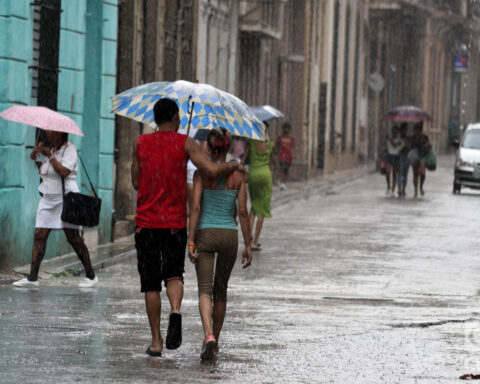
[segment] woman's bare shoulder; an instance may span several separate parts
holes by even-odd
[[[237,189],[239,189],[241,185],[245,180],[245,173],[240,171],[234,171],[231,177],[234,177],[235,179],[235,184],[234,188]]]

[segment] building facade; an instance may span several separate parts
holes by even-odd
[[[359,164],[365,157],[362,151],[365,146],[366,136],[359,137],[360,127],[365,127],[367,122],[366,63],[366,26],[368,22],[368,1],[332,0],[299,0],[278,2],[246,1],[241,2],[240,52],[237,87],[239,96],[251,105],[269,104],[283,111],[287,120],[291,122],[297,145],[297,155],[292,168],[292,178],[303,179],[319,172],[330,173]],[[278,123],[273,123],[271,136],[276,137],[281,131]]]
[[[119,0],[118,5],[119,15],[117,93],[121,92],[140,84],[158,81],[174,81],[179,79],[194,81],[196,69],[196,42],[195,15],[198,8],[198,2],[191,0]],[[117,115],[115,122],[116,127],[115,138],[115,181],[114,218],[113,229],[115,238],[133,233],[134,225],[132,218],[136,210],[136,192],[132,186],[130,174],[133,146],[139,134],[151,132],[151,128]]]
[[[184,80],[204,82],[229,92],[235,93],[236,80],[238,12],[238,0],[119,0],[119,29],[117,91],[121,92],[134,86],[147,82]],[[114,237],[120,237],[132,233],[134,224],[132,218],[136,209],[136,193],[132,187],[130,173],[132,158],[132,148],[139,134],[151,132],[151,128],[143,126],[124,117],[116,117],[115,196]]]
[[[50,107],[72,118],[84,132],[84,137],[70,136],[69,140],[76,145],[102,201],[102,209],[99,227],[84,231],[89,247],[111,241],[113,189],[114,124],[110,99],[115,94],[116,80],[117,10],[117,0],[79,0],[75,1],[45,0],[34,2],[27,0],[5,0],[0,3],[0,34],[7,37],[0,46],[0,109],[4,110],[12,105],[40,105]],[[36,129],[1,119],[0,126],[0,269],[30,262],[37,205],[40,198],[38,193],[39,175],[29,156],[36,139]],[[66,242],[63,234],[56,231],[49,240],[45,258],[69,252],[71,248]],[[78,183],[83,193],[90,193],[85,174],[79,167]]]
[[[479,52],[478,4],[465,0],[391,1],[371,0],[370,7],[369,70],[371,74],[379,74],[384,80],[385,86],[381,91],[369,89],[369,122],[370,134],[373,139],[368,152],[370,158],[379,161],[383,153],[389,125],[381,122],[381,116],[390,109],[399,105],[416,105],[431,114],[432,120],[425,124],[424,128],[437,152],[443,152],[449,150],[451,142],[468,123],[480,121],[480,100],[478,96],[479,76],[478,70]],[[464,59],[464,65],[455,64]]]

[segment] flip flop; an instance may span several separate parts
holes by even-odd
[[[260,246],[258,247],[251,247],[251,250],[254,251],[261,251],[262,249]]]
[[[145,353],[152,357],[161,357],[162,353],[163,352],[159,352],[153,351],[149,348],[151,347],[149,347],[146,351]]]

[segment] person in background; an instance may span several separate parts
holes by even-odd
[[[387,194],[390,193],[393,198],[395,194],[395,190],[397,182],[397,178],[399,167],[399,158],[400,153],[405,145],[405,141],[401,138],[400,133],[400,129],[397,125],[392,128],[392,135],[387,137],[387,163],[386,172],[387,190]],[[391,190],[390,189],[390,175],[392,175],[392,179]]]
[[[270,207],[272,192],[272,180],[273,158],[273,152],[274,146],[273,142],[267,139],[263,140],[255,140],[251,139],[248,144],[244,155],[242,158],[242,166],[248,157],[249,162],[248,185],[248,189],[251,203],[250,222],[250,226],[253,231],[255,220],[257,216],[257,223],[255,227],[255,232],[253,238],[252,251],[261,251],[259,240],[264,218],[271,218]],[[266,124],[266,129],[265,134],[268,135],[268,125]]]
[[[250,228],[246,200],[246,186],[244,173],[234,172],[226,178],[222,176],[215,178],[210,177],[203,172],[197,171],[194,177],[194,186],[192,208],[189,224],[188,249],[190,260],[195,264],[198,284],[199,308],[204,331],[204,336],[201,355],[201,360],[211,360],[218,351],[218,343],[226,312],[228,281],[237,257],[238,243],[237,227],[234,218],[235,205],[238,200],[238,211],[245,247],[242,257],[243,269],[251,264],[251,249]],[[225,131],[221,133],[213,129],[207,139],[212,161],[219,163],[225,163],[230,141]]]
[[[426,177],[425,156],[431,148],[431,144],[427,135],[423,134],[423,122],[419,122],[414,125],[413,129],[414,133],[412,137],[410,138],[411,148],[408,155],[409,161],[412,167],[413,173],[414,197],[416,198],[418,194],[418,187],[420,187],[420,192],[422,196],[425,194],[424,187]]]
[[[405,190],[407,183],[409,166],[408,159],[408,153],[410,145],[407,134],[408,128],[407,123],[402,123],[400,130],[400,137],[404,142],[405,144],[399,154],[399,160],[398,183],[398,196],[403,198],[406,194]]]
[[[227,156],[227,160],[228,162],[230,156],[230,160],[234,160],[240,163],[245,151],[245,145],[246,147],[245,139],[243,138],[237,138],[233,137],[231,141],[231,150],[229,154]]]
[[[289,122],[285,122],[282,127],[282,134],[277,138],[275,146],[276,151],[278,158],[278,162],[280,173],[280,188],[283,190],[287,189],[285,184],[288,180],[288,173],[294,157],[295,139],[291,135],[291,125]]]
[[[161,356],[163,349],[163,341],[160,330],[161,303],[160,296],[163,280],[171,306],[166,341],[166,349],[175,349],[181,346],[182,340],[180,308],[183,296],[183,280],[185,251],[187,239],[186,227],[187,223],[187,158],[191,159],[194,165],[212,177],[227,175],[236,170],[243,170],[239,163],[218,164],[211,162],[194,139],[178,133],[180,121],[179,109],[175,101],[164,98],[156,102],[153,109],[155,122],[159,128],[156,132],[139,136],[133,147],[131,175],[133,187],[138,191],[137,198],[135,245],[137,251],[138,267],[141,283],[141,292],[145,292],[145,303],[152,336],[151,344],[145,352],[151,356]]]
[[[35,162],[39,171],[42,181],[39,187],[39,191],[42,197],[38,206],[35,228],[30,273],[27,278],[22,279],[12,284],[17,287],[39,287],[38,277],[39,269],[45,253],[48,238],[52,230],[63,230],[68,241],[74,249],[84,268],[86,277],[79,285],[80,288],[87,288],[95,286],[99,281],[92,268],[88,249],[79,233],[80,226],[64,222],[61,218],[63,207],[63,197],[62,178],[64,182],[65,193],[72,192],[80,192],[76,180],[78,169],[78,155],[76,147],[68,141],[68,133],[56,132],[46,130],[46,138],[52,146],[48,148],[41,142],[35,147],[30,156]],[[46,159],[40,158],[41,153]]]

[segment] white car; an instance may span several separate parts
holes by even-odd
[[[468,125],[468,126],[463,135],[461,141],[456,141],[452,144],[457,148],[453,187],[453,193],[460,193],[462,187],[467,187],[476,189],[480,189],[480,123],[476,123]]]

